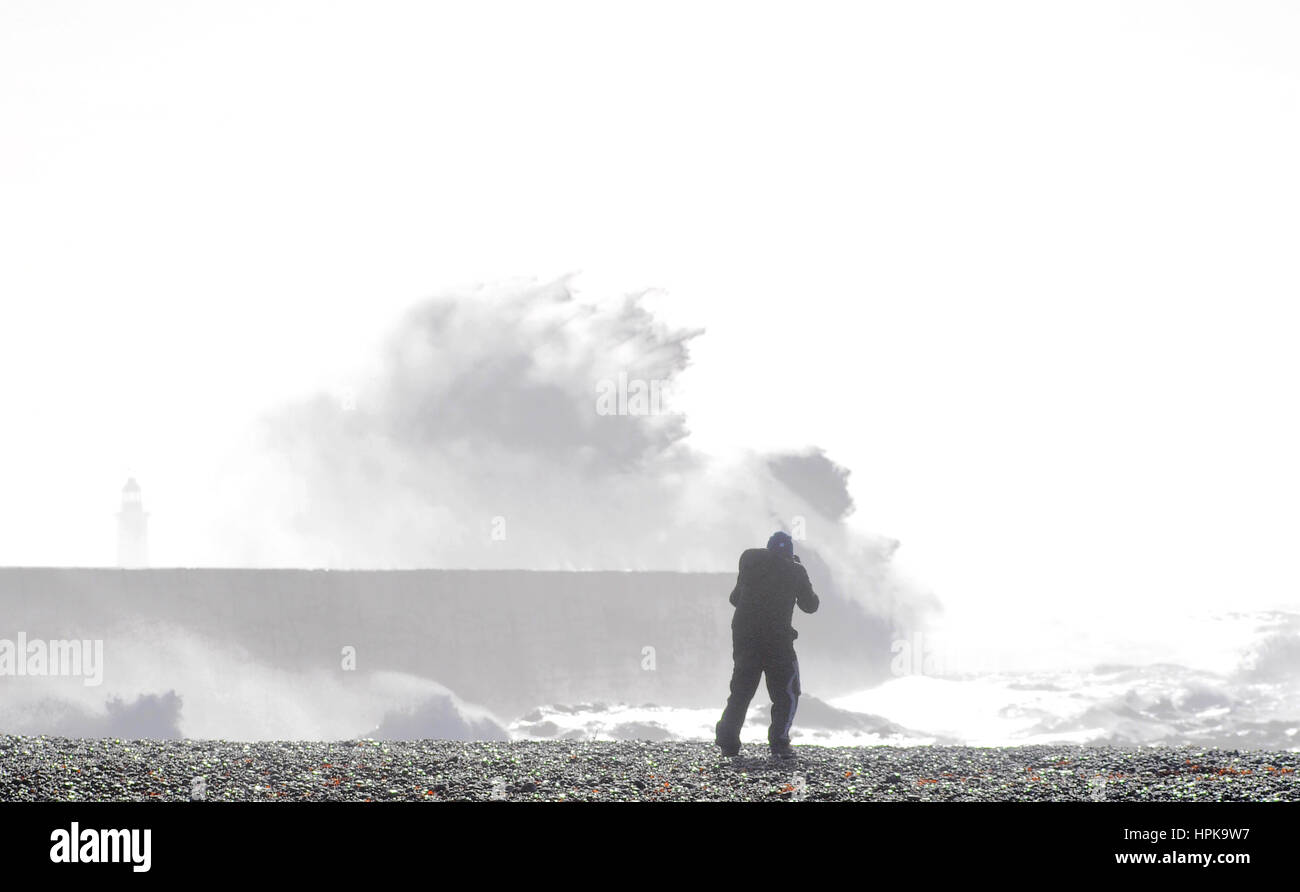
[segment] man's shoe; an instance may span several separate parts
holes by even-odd
[[[723,722],[720,720],[715,726],[715,743],[722,751],[723,757],[734,757],[740,754],[740,741],[738,735],[734,738],[729,732],[724,732],[723,727]]]
[[[793,759],[797,758],[797,755],[789,743],[771,744],[771,753],[774,758],[785,760]]]

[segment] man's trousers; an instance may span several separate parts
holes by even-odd
[[[772,705],[768,738],[770,747],[788,746],[790,730],[801,691],[797,658],[790,638],[773,641],[756,640],[735,636],[733,640],[733,672],[730,684],[730,694],[722,717],[716,727],[716,742],[724,748],[735,749],[739,747],[741,730],[751,701],[757,690],[760,676],[765,676],[767,689]]]

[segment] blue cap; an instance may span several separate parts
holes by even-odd
[[[783,531],[776,531],[769,539],[767,543],[767,548],[785,557],[793,557],[793,541],[790,535]]]

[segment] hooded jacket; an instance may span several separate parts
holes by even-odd
[[[733,637],[739,641],[792,642],[798,634],[792,625],[793,610],[796,605],[804,612],[811,614],[819,608],[819,598],[813,590],[806,569],[795,559],[786,558],[767,548],[752,548],[743,552],[740,558],[737,582],[728,600],[736,608],[732,623]]]

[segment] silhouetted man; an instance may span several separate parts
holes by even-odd
[[[798,636],[791,623],[795,605],[808,614],[819,608],[819,599],[812,588],[807,572],[793,552],[793,541],[787,533],[777,531],[769,539],[766,548],[746,549],[740,557],[737,583],[730,596],[730,603],[736,608],[732,623],[734,667],[726,709],[716,727],[716,742],[726,756],[736,756],[740,749],[740,732],[761,675],[765,675],[768,692],[772,702],[768,744],[773,755],[784,759],[795,756],[788,739],[800,692],[799,668],[792,641]]]

